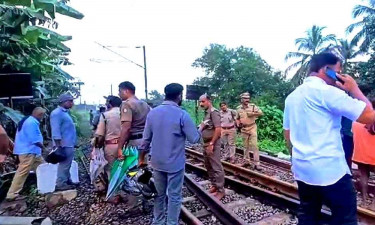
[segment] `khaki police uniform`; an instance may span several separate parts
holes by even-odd
[[[250,160],[250,150],[253,151],[253,155],[255,164],[255,166],[260,166],[259,155],[259,151],[257,145],[257,129],[256,120],[262,113],[261,109],[254,104],[250,102],[246,108],[242,105],[237,107],[237,118],[242,125],[241,132],[245,149],[244,156],[245,160]],[[246,92],[240,96],[244,96],[247,97],[247,95],[250,97]]]
[[[147,103],[133,96],[122,103],[121,108],[121,124],[125,122],[131,122],[130,135],[128,146],[133,146],[138,148],[142,143],[143,133],[146,121],[147,116],[149,112],[151,109]]]
[[[105,142],[104,152],[105,158],[109,163],[105,166],[105,171],[109,177],[112,166],[114,162],[117,158],[117,152],[118,142],[120,135],[121,131],[120,112],[120,107],[114,107],[108,111],[103,113],[100,118],[95,134],[99,136],[104,136]]]
[[[206,168],[211,182],[213,186],[215,186],[218,192],[224,192],[224,184],[225,176],[222,164],[221,163],[221,152],[220,154],[221,147],[221,143],[219,138],[214,144],[213,155],[207,155],[206,151],[203,151],[205,168]],[[208,121],[206,128],[202,131],[202,135],[203,143],[204,148],[208,147],[212,139],[214,134],[215,128],[221,127],[221,121],[220,114],[218,110],[212,107],[205,112],[204,121]]]
[[[221,139],[224,146],[224,150],[225,152],[229,152],[229,157],[230,159],[234,159],[235,153],[235,143],[236,131],[235,120],[237,116],[237,112],[231,109],[227,109],[224,113],[224,111],[220,111],[221,119]]]

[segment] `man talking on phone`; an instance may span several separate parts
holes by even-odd
[[[335,67],[340,61],[336,56],[330,53],[322,53],[312,57],[310,64],[310,75],[305,79],[303,84],[296,88],[287,98],[285,102],[284,119],[284,132],[287,143],[292,155],[292,170],[297,181],[300,201],[299,225],[312,225],[319,224],[320,212],[323,204],[329,207],[332,213],[331,224],[340,225],[357,225],[357,215],[356,194],[351,177],[351,172],[346,162],[340,135],[342,117],[365,124],[375,123],[375,113],[370,102],[362,93],[354,79],[348,75],[341,75],[335,72]]]

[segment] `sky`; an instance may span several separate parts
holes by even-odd
[[[284,70],[290,64],[284,61],[287,52],[296,50],[294,39],[305,36],[305,31],[313,25],[326,26],[325,34],[334,34],[340,38],[345,38],[345,28],[354,21],[351,15],[354,5],[366,3],[360,0],[177,0],[71,0],[71,6],[86,15],[81,21],[62,16],[56,18],[59,24],[58,33],[65,35],[72,35],[74,39],[66,43],[72,51],[69,57],[73,65],[64,67],[65,70],[85,83],[82,87],[82,103],[93,104],[105,103],[103,96],[110,94],[113,84],[113,94],[118,94],[118,83],[127,80],[133,82],[136,87],[136,95],[140,98],[145,98],[144,79],[144,70],[96,44],[96,42],[109,47],[110,49],[139,64],[143,65],[143,49],[134,47],[145,45],[146,51],[148,78],[148,91],[157,90],[162,93],[164,88],[168,83],[177,82],[183,85],[191,84],[198,77],[203,76],[204,72],[191,66],[194,60],[202,56],[204,48],[211,43],[223,44],[233,48],[243,45],[252,48],[275,69]]]

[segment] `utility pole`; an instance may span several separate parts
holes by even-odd
[[[81,85],[82,85],[86,84],[80,80],[76,81],[78,82],[74,82],[75,85],[78,85],[79,92],[80,104],[81,105],[82,104],[81,101]]]
[[[112,85],[111,83],[111,96],[113,96]]]
[[[144,70],[145,86],[145,93],[146,101],[148,101],[148,95],[147,80],[147,73],[146,58],[146,52],[145,45],[143,45],[143,49],[144,61]]]
[[[144,64],[143,66],[129,59],[117,52],[109,48],[114,46],[106,46],[101,44],[97,42],[94,42],[98,45],[105,49],[122,58],[131,63],[135,64],[135,65],[144,69],[145,88],[145,97],[147,102],[148,100],[148,96],[147,79],[147,72],[146,55],[146,50],[145,45],[141,46],[136,46],[135,48],[142,48],[143,50]],[[90,59],[91,61],[98,62],[98,59]],[[120,47],[119,45],[118,47]],[[127,48],[126,46],[125,48]],[[100,63],[100,60],[99,61]]]

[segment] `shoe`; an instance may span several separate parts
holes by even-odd
[[[213,188],[212,186],[209,190],[209,193],[213,193],[217,192],[217,188],[213,186]]]
[[[55,188],[55,191],[62,191],[71,190],[75,189],[75,186],[71,185],[62,185],[64,186],[59,186]]]
[[[220,200],[225,196],[225,192],[223,192],[219,191],[221,192],[216,192],[215,197],[219,200]]]

